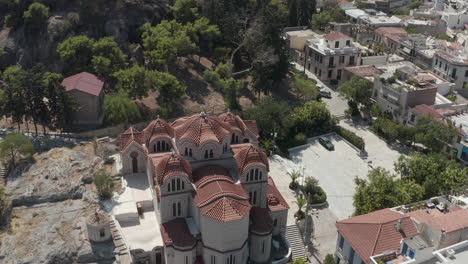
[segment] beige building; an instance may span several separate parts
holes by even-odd
[[[325,35],[316,37],[308,40],[306,44],[306,52],[307,56],[306,67],[309,71],[315,74],[320,80],[332,84],[337,84],[343,78],[343,72],[345,67],[357,65],[360,62],[361,46],[350,37],[342,33],[333,31]]]
[[[203,113],[188,117],[179,118],[171,124],[159,119],[152,122],[141,133],[132,128],[119,136],[120,146],[121,172],[127,181],[126,190],[119,198],[119,204],[112,210],[135,262],[147,263],[186,264],[198,263],[221,264],[270,263],[285,263],[288,259],[288,242],[284,239],[289,207],[275,185],[272,178],[268,176],[269,169],[268,158],[257,146],[259,134],[255,121],[243,120],[238,116],[229,112],[216,117]]]
[[[435,52],[432,67],[432,71],[441,77],[448,80],[453,83],[456,90],[462,90],[467,87],[468,81],[468,56],[463,47],[458,47],[458,50],[449,49]]]
[[[100,126],[104,118],[103,106],[104,98],[104,82],[94,75],[86,72],[83,72],[66,78],[62,82],[62,83],[68,95],[71,96],[78,105],[78,110],[75,114],[74,123],[81,125]]]

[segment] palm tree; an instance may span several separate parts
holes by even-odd
[[[297,200],[294,202],[296,203],[298,207],[298,211],[296,213],[296,217],[297,215],[298,219],[302,219],[304,216],[304,211],[303,213],[302,209],[306,204],[306,199],[301,197],[297,197]]]
[[[297,180],[301,175],[299,171],[294,170],[291,172],[286,173],[290,176],[290,177],[292,181],[291,182],[289,186],[292,189],[296,189],[298,187],[298,183]]]

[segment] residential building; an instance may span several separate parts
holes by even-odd
[[[417,238],[418,233],[415,225],[409,216],[403,214],[389,209],[385,209],[337,221],[336,225],[338,233],[337,244],[335,253],[336,263],[359,264],[365,263],[366,264],[374,263],[371,259],[371,257],[388,252],[399,252],[401,247],[401,241],[405,239]]]
[[[357,66],[349,67],[344,68],[344,73],[343,77],[342,82],[345,82],[350,80],[355,76],[366,80],[373,84],[375,79],[383,73],[384,72],[376,67],[377,66],[371,65],[365,65],[361,66]]]
[[[339,32],[333,31],[325,35],[320,36],[307,40],[306,45],[306,55],[307,53],[306,67],[309,71],[314,73],[321,81],[327,82],[333,85],[338,83],[342,78],[344,67],[357,65],[360,61],[362,46],[358,43],[353,41],[351,37]]]
[[[396,46],[394,47],[390,41],[389,43],[389,38],[391,38],[391,36],[406,37],[408,35],[407,31],[403,28],[399,27],[378,27],[374,32],[374,42],[382,44],[387,46],[390,50],[395,51],[396,51],[397,47]]]
[[[376,211],[342,220],[336,222],[338,234],[335,256],[336,264],[377,264],[381,263],[412,264],[461,263],[456,261],[466,260],[468,246],[468,211],[457,204],[460,200],[452,196],[450,202],[442,197],[435,197],[425,201]],[[447,262],[452,259],[456,262]]]
[[[72,97],[77,104],[79,108],[74,116],[74,123],[80,125],[97,126],[101,125],[104,117],[103,104],[104,98],[104,94],[103,90],[104,86],[104,82],[93,74],[85,72],[83,72],[66,78],[62,81],[62,85],[65,89],[68,95]]]
[[[289,207],[275,185],[272,178],[268,176],[269,167],[267,155],[258,148],[259,132],[255,121],[245,120],[229,112],[218,116],[203,113],[180,118],[170,124],[160,119],[154,120],[141,132],[131,128],[119,136],[120,148],[121,172],[126,180],[124,192],[117,198],[117,203],[113,209],[113,215],[134,260],[138,263],[190,264],[195,263],[224,264],[269,263],[284,263],[289,259],[287,242],[284,238]]]
[[[435,52],[432,67],[432,71],[441,77],[450,81],[455,84],[454,88],[457,90],[463,90],[466,86],[468,82],[468,56],[465,50],[462,46],[455,49],[454,45],[449,48]]]
[[[396,122],[405,123],[409,108],[422,104],[431,105],[435,104],[438,87],[433,79],[429,79],[428,72],[423,71],[411,63],[406,62],[395,64],[399,66],[388,64],[385,67],[386,72],[375,79],[373,89],[373,100],[383,111],[392,114]]]
[[[287,41],[288,42],[290,58],[291,61],[295,61],[300,64],[304,66],[304,59],[305,61],[304,52],[307,40],[317,36],[317,34],[309,29],[305,29],[302,27],[295,27],[293,28],[287,28],[284,30],[284,34]]]

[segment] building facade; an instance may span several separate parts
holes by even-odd
[[[343,77],[343,72],[345,67],[357,65],[360,61],[361,48],[359,44],[353,41],[351,37],[339,32],[333,31],[325,35],[308,40],[306,44],[306,54],[307,58],[306,63],[306,68],[317,76],[321,80],[333,85],[338,83]]]
[[[137,201],[138,210],[154,212],[163,243],[162,258],[158,259],[151,258],[150,263],[183,264],[201,263],[218,264],[271,263],[282,257],[276,245],[288,245],[284,237],[289,207],[268,174],[269,169],[268,158],[258,147],[258,130],[255,121],[243,120],[238,116],[229,112],[218,116],[214,116],[203,113],[189,117],[179,118],[171,124],[159,119],[152,122],[141,133],[132,128],[120,135],[120,154],[122,162],[122,173],[131,178],[144,173],[150,185],[152,199],[147,205]]]

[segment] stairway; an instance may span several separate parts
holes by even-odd
[[[288,241],[290,245],[292,252],[292,261],[294,261],[297,259],[301,258],[305,261],[307,257],[307,256],[304,243],[303,244],[303,239],[299,230],[298,226],[294,224],[295,225],[290,225],[286,227],[286,233],[285,237]]]
[[[121,264],[128,264],[132,263],[131,255],[129,257],[127,247],[120,234],[113,220],[110,221],[110,226],[114,244],[116,249],[119,253],[119,259]]]
[[[0,186],[2,186],[6,185],[7,171],[7,169],[2,167],[2,165],[0,162]]]

